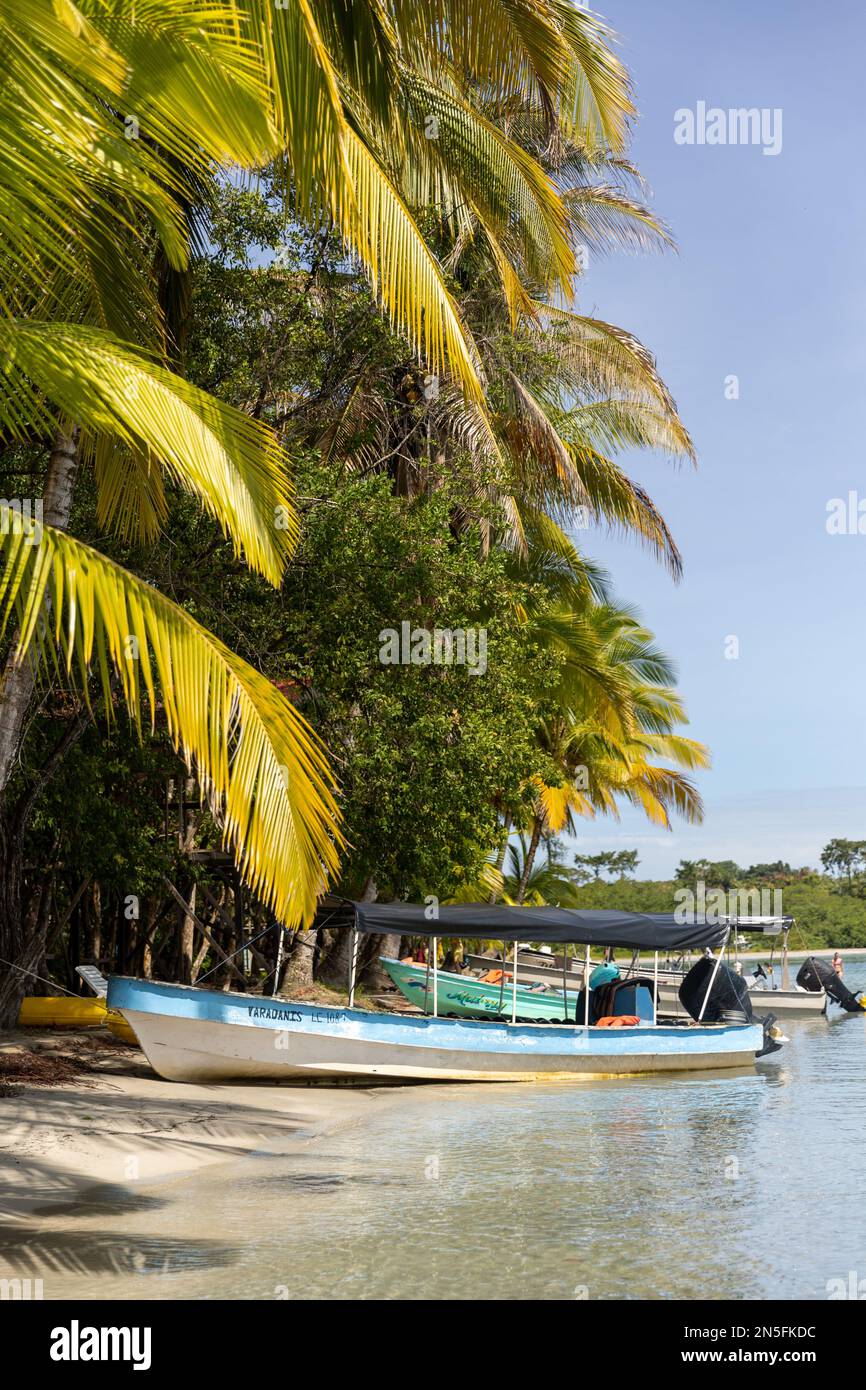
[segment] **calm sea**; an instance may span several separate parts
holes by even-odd
[[[47,1297],[228,1298],[692,1298],[825,1299],[834,1281],[866,1280],[866,1017],[834,1013],[830,1017],[784,1024],[790,1043],[753,1074],[628,1080],[560,1086],[424,1087],[381,1094],[364,1119],[293,1155],[256,1155],[147,1189],[127,1201],[95,1189],[92,1202],[41,1230],[37,1244]],[[847,962],[846,984],[866,987],[866,961]],[[20,1256],[4,1239],[0,1254],[22,1271]]]

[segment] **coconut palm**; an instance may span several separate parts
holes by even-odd
[[[695,824],[703,819],[701,796],[685,773],[709,766],[709,756],[705,746],[674,731],[687,720],[682,700],[672,687],[674,672],[670,661],[654,646],[652,636],[629,610],[607,603],[592,608],[586,617],[599,638],[617,688],[625,687],[627,697],[617,705],[609,699],[599,699],[589,684],[582,698],[574,699],[572,684],[554,714],[539,721],[538,742],[540,751],[556,777],[535,776],[532,786],[531,832],[516,893],[517,902],[524,901],[539,844],[544,836],[574,830],[577,819],[602,814],[618,816],[622,800],[636,806],[654,823],[669,829],[674,813]]]
[[[100,683],[107,712],[120,694],[137,722],[159,715],[201,780],[248,881],[286,922],[306,922],[338,856],[335,791],[323,751],[305,722],[272,687],[170,602],[67,532],[77,476],[92,467],[100,522],[129,540],[152,540],[166,520],[171,488],[195,495],[251,566],[278,584],[297,531],[283,450],[267,428],[194,389],[168,367],[180,360],[188,266],[217,180],[232,169],[280,171],[297,218],[313,223],[332,222],[366,271],[385,310],[431,367],[448,373],[481,406],[479,359],[446,285],[444,273],[376,148],[388,139],[409,179],[417,131],[402,135],[409,101],[432,100],[438,83],[456,101],[454,72],[509,99],[529,92],[547,108],[551,130],[584,131],[619,148],[630,106],[625,76],[598,22],[542,0],[445,0],[433,9],[371,0],[255,0],[216,7],[174,0],[68,0],[53,6],[9,0],[0,16],[0,336],[6,369],[0,387],[0,439],[7,450],[37,442],[49,451],[41,523],[26,530],[3,510],[0,619],[16,632],[0,691],[0,791],[6,787],[16,761],[38,665],[54,662],[88,694],[88,681]],[[520,190],[528,232],[516,236],[514,256],[546,237],[554,253],[544,283],[563,282],[570,265],[557,231],[564,219],[556,189],[529,157],[513,158],[501,138],[473,168],[458,172],[493,226],[505,224],[507,200]],[[21,962],[25,953],[6,831],[0,837],[8,890],[0,933],[3,957]],[[458,153],[442,146],[436,160],[456,181]],[[0,1017],[14,1019],[14,993],[0,990]]]
[[[479,512],[488,509],[491,492],[501,506],[500,541],[523,553],[535,516],[542,514],[566,527],[604,524],[639,537],[678,578],[682,564],[674,539],[646,491],[630,479],[616,458],[628,448],[641,447],[693,462],[695,449],[649,351],[630,332],[527,293],[515,308],[488,240],[467,234],[465,241],[439,234],[435,241],[453,277],[455,299],[476,345],[487,386],[483,404],[407,360],[398,384],[392,366],[376,363],[361,349],[323,411],[300,412],[295,424],[304,439],[320,442],[328,454],[363,472],[387,468],[398,493],[411,497],[436,486],[437,477],[457,459],[469,459],[478,480]],[[608,246],[623,244],[616,222],[608,230]],[[587,203],[591,206],[592,188],[587,184]]]
[[[562,862],[560,845],[551,833],[542,836],[547,852],[542,861],[536,856],[527,870],[530,843],[524,833],[508,845],[508,873],[503,877],[501,896],[504,902],[575,907],[579,901],[577,890],[579,886],[574,870]]]

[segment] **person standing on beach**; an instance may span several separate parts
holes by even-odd
[[[831,962],[834,970],[838,977],[842,978],[844,973],[844,965],[839,951],[836,951]]]

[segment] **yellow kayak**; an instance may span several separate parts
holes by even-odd
[[[104,1000],[64,996],[28,997],[22,1001],[18,1022],[22,1027],[95,1027],[105,1025],[107,1009]]]
[[[136,1045],[137,1041],[135,1034],[123,1015],[107,1008],[105,1000],[100,998],[83,998],[71,996],[53,996],[49,997],[27,997],[22,1001],[18,1021],[20,1027],[94,1027],[107,1026],[114,1036],[121,1040]]]

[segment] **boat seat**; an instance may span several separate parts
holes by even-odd
[[[613,1005],[610,1013],[615,1016],[625,1015],[638,1017],[642,1020],[651,1022],[653,1018],[653,982],[651,978],[639,977],[616,982]]]

